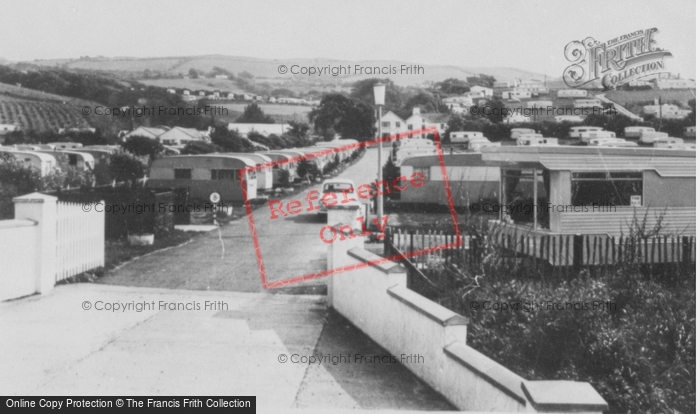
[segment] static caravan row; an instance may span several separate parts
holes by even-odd
[[[273,186],[280,185],[287,185],[292,182],[293,182],[296,176],[296,168],[297,162],[290,161],[297,157],[288,153],[284,153],[275,151],[266,151],[264,152],[257,152],[270,158],[275,163],[272,167],[273,175]],[[288,181],[282,182],[280,175],[281,171],[289,171]]]
[[[639,141],[640,143],[649,144],[653,144],[654,141],[661,138],[669,138],[668,133],[652,131],[646,132],[645,130],[640,136]]]
[[[500,204],[512,206],[511,211],[519,211],[516,215],[509,217],[501,216],[501,223],[523,233],[535,231],[541,234],[592,234],[616,236],[630,233],[634,220],[660,220],[665,235],[695,235],[696,200],[695,193],[696,165],[695,152],[670,149],[560,146],[556,147],[520,147],[512,146],[495,149],[485,148],[482,155],[486,164],[500,167],[502,179],[499,194]],[[517,192],[522,181],[539,183],[529,192]],[[533,205],[552,207],[534,210]],[[529,208],[515,208],[520,205]]]
[[[40,172],[41,176],[45,176],[51,173],[57,166],[57,160],[51,155],[39,152],[27,151],[20,151],[1,147],[0,152],[8,153],[13,156],[25,166],[29,166],[35,168]]]
[[[588,94],[586,90],[580,89],[568,89],[566,90],[558,90],[557,93],[557,97],[561,98],[578,97],[584,97],[588,96]]]
[[[533,129],[525,128],[514,128],[509,132],[511,132],[510,137],[512,139],[517,139],[520,135],[525,134],[533,134],[537,132]]]
[[[47,145],[49,145],[54,149],[58,149],[56,150],[63,149],[76,149],[81,148],[84,146],[82,144],[73,142],[54,142]]]
[[[65,150],[58,150],[54,151],[46,150],[41,150],[39,151],[35,151],[55,156],[53,157],[57,159],[62,156],[67,156],[68,160],[68,165],[77,167],[84,170],[90,170],[94,169],[95,165],[95,161],[93,156],[88,152]]]
[[[575,123],[581,123],[584,121],[583,120],[580,116],[576,115],[557,115],[559,116],[555,116],[555,122],[560,123],[566,122]]]
[[[538,100],[536,101],[531,101],[528,103],[528,107],[534,109],[543,109],[554,106],[552,101],[544,100]]]
[[[555,146],[559,145],[557,138],[547,138],[540,136],[539,137],[535,136],[528,136],[522,135],[517,139],[516,144],[518,146]],[[538,135],[540,134],[531,134],[534,135]]]
[[[599,131],[603,131],[603,127],[583,126],[576,126],[570,128],[569,135],[570,138],[581,138],[581,134],[583,133]]]
[[[257,164],[249,157],[221,154],[204,154],[167,157],[156,159],[151,165],[147,187],[154,188],[189,188],[191,199],[209,202],[211,194],[215,192],[219,194],[223,203],[242,203],[244,199],[239,173],[244,174],[247,196],[249,200],[257,197],[257,175],[255,171],[250,170],[244,173],[238,172]]]
[[[273,186],[273,170],[271,166],[272,160],[269,156],[256,153],[221,153],[221,155],[229,155],[248,158],[254,162],[256,167],[257,184],[258,192],[262,193],[263,192],[272,190]]]
[[[651,127],[639,126],[630,126],[632,127],[627,127],[624,129],[624,133],[626,138],[640,138],[643,133],[648,132],[655,132],[655,129]]]
[[[616,138],[615,132],[602,130],[603,131],[591,131],[581,132],[580,135],[581,142],[586,143],[591,139],[608,138]]]
[[[464,207],[474,203],[497,200],[500,173],[497,167],[488,166],[483,162],[481,153],[459,153],[443,155],[454,205]],[[419,187],[415,186],[409,186],[400,193],[400,203],[407,203],[447,205],[447,199],[441,167],[437,155],[418,155],[406,158],[401,162],[400,167],[401,176],[408,178],[415,173],[421,173],[425,178],[425,184]]]
[[[456,131],[450,133],[450,143],[468,143],[470,140],[484,138],[483,133],[478,131]]]

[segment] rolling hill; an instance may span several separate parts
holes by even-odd
[[[57,66],[72,69],[136,73],[148,70],[160,72],[171,76],[184,75],[192,68],[204,72],[210,72],[215,66],[236,74],[245,71],[254,75],[258,81],[265,81],[271,84],[335,84],[355,81],[372,77],[391,78],[397,85],[408,86],[421,86],[428,82],[441,81],[448,78],[457,78],[462,79],[482,73],[493,76],[498,80],[529,79],[544,80],[544,75],[514,68],[496,67],[463,67],[444,65],[422,65],[425,71],[421,74],[391,75],[355,74],[334,77],[330,75],[324,76],[308,76],[277,73],[279,65],[285,65],[289,67],[293,65],[322,67],[333,66],[361,65],[365,67],[385,67],[417,64],[413,62],[385,61],[347,61],[327,59],[289,59],[279,60],[219,55],[149,58],[130,58],[126,57],[106,58],[93,58],[48,60],[37,60],[25,63],[36,65],[53,67]]]

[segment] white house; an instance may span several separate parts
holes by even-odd
[[[169,93],[174,94],[176,93],[176,90],[171,88],[170,88],[165,92]]]
[[[156,139],[166,132],[166,130],[161,128],[142,127],[138,127],[124,136],[124,141],[131,137],[137,136],[151,138]]]
[[[507,81],[502,81],[498,82],[498,81],[493,83],[493,87],[496,88],[509,88],[512,86],[511,82]]]
[[[481,93],[477,96],[489,97],[493,97],[493,90],[494,89],[477,85],[471,87],[470,90],[470,96],[476,96],[478,95],[471,95],[473,93]]]
[[[20,129],[19,125],[13,124],[0,124],[0,136],[3,135],[7,134],[11,132],[16,131]]]
[[[186,89],[185,88],[182,92],[182,95],[190,95],[190,91]]]
[[[194,130],[190,128],[174,127],[165,132],[158,137],[163,145],[174,146],[183,146],[192,141],[206,141],[206,132]]]
[[[218,74],[220,75],[215,75],[215,78],[218,79],[229,79],[229,77],[230,76],[226,75]]]
[[[408,131],[406,121],[405,121],[397,115],[390,110],[382,115],[381,122],[382,132],[382,136],[389,136],[394,135]]]
[[[429,113],[425,114],[421,114],[420,109],[421,108],[415,107],[412,114],[406,121],[408,131],[433,127],[435,127],[440,134],[444,133],[447,127],[447,121],[449,118],[448,114]],[[414,134],[410,135],[422,138],[432,138],[429,133],[423,133],[421,134]]]
[[[469,107],[473,106],[473,100],[471,96],[453,96],[451,97],[443,98],[442,102],[448,106],[455,105]]]

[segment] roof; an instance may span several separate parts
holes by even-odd
[[[218,159],[235,159],[242,162],[249,167],[254,167],[256,163],[252,159],[242,156],[233,155],[225,154],[199,154],[197,155],[186,155],[170,156],[157,159],[153,161],[152,168],[157,164],[170,164],[175,163],[179,161],[196,160],[202,160],[207,158]]]
[[[9,150],[6,148],[0,148],[0,152],[7,152],[17,156],[17,155],[24,156],[30,155],[35,156],[42,161],[49,161],[54,162],[56,161],[55,157],[51,156],[50,154],[39,152],[29,151],[25,151]]]
[[[696,177],[696,151],[657,148],[623,147],[607,147],[553,146],[545,147],[508,146],[496,148],[486,148],[482,150],[483,159],[490,165],[510,166],[523,168],[542,167],[551,170],[580,171],[632,171],[655,170],[660,176],[669,177]]]
[[[469,152],[471,153],[465,153],[443,154],[443,158],[446,166],[488,166],[482,159],[482,153]],[[411,155],[407,156],[402,160],[400,165],[405,166],[417,166],[421,167],[430,166],[435,166],[439,165],[439,158],[437,154],[419,154],[417,155]]]

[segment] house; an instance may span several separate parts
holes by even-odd
[[[252,101],[253,99],[253,95],[246,93],[242,93],[244,94],[236,94],[236,99],[248,101]]]
[[[138,127],[124,136],[123,139],[125,141],[129,138],[136,136],[146,137],[148,138],[157,139],[166,132],[166,129],[159,128],[145,127]]]
[[[498,81],[493,83],[493,87],[496,88],[511,88],[512,85],[511,82],[507,81]]]
[[[432,113],[421,114],[420,109],[421,108],[415,107],[411,116],[406,121],[408,131],[419,130],[434,127],[442,135],[445,131],[447,127],[447,122],[449,119],[450,114]],[[431,133],[424,133],[414,133],[410,134],[410,137],[433,138]]]
[[[390,136],[394,136],[401,133],[408,131],[407,125],[405,121],[397,115],[391,111],[388,111],[382,115],[381,121],[382,137]],[[376,124],[377,128],[380,126]]]
[[[269,96],[268,102],[271,103],[275,103],[277,102],[277,98],[271,96],[270,98]]]
[[[199,96],[203,96],[202,97],[206,95],[207,94],[203,91],[199,91],[198,94]]]
[[[278,136],[283,134],[292,128],[289,124],[265,124],[243,123],[228,123],[228,129],[232,131],[237,130],[241,135],[247,136],[251,132],[256,132],[264,136],[267,136],[273,134]]]
[[[158,137],[163,145],[179,147],[185,145],[189,142],[198,141],[206,141],[206,132],[199,131],[190,128],[174,127],[158,136]]]
[[[478,85],[471,87],[469,92],[470,94],[474,93],[478,95],[469,95],[471,96],[493,97],[493,89],[491,88],[486,87]]]
[[[235,95],[232,93],[226,93],[226,99],[232,100],[235,99]]]
[[[508,146],[496,149],[485,148],[481,154],[486,164],[500,167],[502,179],[499,194],[499,205],[509,206],[510,216],[503,208],[499,218],[500,224],[521,234],[533,232],[543,235],[580,234],[618,236],[631,233],[634,220],[652,220],[651,225],[657,224],[654,220],[662,220],[663,232],[670,235],[695,235],[696,200],[695,195],[696,158],[695,151],[633,147],[629,148],[562,146]]]
[[[474,203],[495,202],[498,198],[500,171],[498,167],[490,166],[483,161],[481,153],[465,153],[443,154],[445,167],[453,202],[455,207],[465,207]],[[403,158],[400,163],[400,175],[409,178],[415,173],[421,173],[426,183],[420,187],[410,186],[400,193],[400,203],[448,205],[441,164],[437,154],[419,154]]]
[[[473,104],[473,100],[470,96],[466,96],[462,95],[460,96],[455,96],[447,97],[442,99],[442,102],[446,104],[458,104],[466,106],[472,106]]]
[[[186,89],[182,91],[182,95],[190,95],[190,91]]]
[[[682,119],[692,112],[691,110],[681,109],[676,105],[668,104],[664,104],[662,105],[646,105],[642,108],[645,114],[652,114],[658,117],[669,119]]]
[[[192,102],[197,101],[197,97],[193,95],[182,95],[181,98],[184,102]]]
[[[531,93],[527,91],[517,90],[519,89],[512,89],[514,90],[506,91],[502,91],[501,94],[502,99],[524,99],[531,98]]]
[[[174,94],[176,93],[176,90],[171,88],[170,88],[166,90],[167,93]]]
[[[16,131],[20,129],[20,126],[16,124],[6,124],[0,123],[0,136],[5,135],[11,132]]]
[[[220,75],[215,75],[215,79],[229,79],[229,76],[228,75],[218,74]]]

